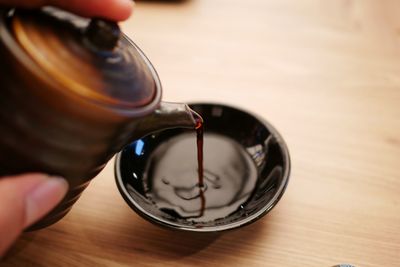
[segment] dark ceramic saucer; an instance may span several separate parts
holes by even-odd
[[[150,163],[159,158],[154,156],[160,149],[168,150],[165,145],[182,136],[192,134],[194,139],[195,134],[194,130],[180,129],[172,129],[152,134],[134,142],[125,148],[117,155],[115,169],[117,185],[121,194],[130,207],[143,217],[153,223],[170,228],[186,231],[201,232],[215,232],[238,228],[256,221],[267,213],[275,206],[282,196],[288,183],[290,170],[290,162],[288,150],[284,141],[277,131],[266,121],[239,109],[219,104],[200,103],[189,105],[205,119],[205,169],[212,168],[220,163],[207,162],[207,135],[214,136],[221,136],[233,144],[234,143],[244,152],[254,171],[246,173],[246,175],[255,174],[254,182],[247,195],[243,193],[245,187],[249,188],[244,180],[243,185],[239,184],[239,190],[237,194],[246,198],[239,206],[221,218],[207,219],[185,217],[160,207],[159,202],[155,202],[151,192],[157,185],[157,181],[153,181],[148,177],[156,175],[149,168]],[[238,157],[228,148],[229,154],[221,154],[222,161],[227,162],[232,158],[237,161]],[[186,155],[175,161],[173,166],[185,168]],[[231,164],[229,169],[222,170],[226,173],[234,174],[234,168],[241,168]],[[212,151],[214,157],[224,151]],[[189,153],[195,153],[196,147],[193,142],[193,147]],[[228,180],[233,176],[226,175]],[[208,214],[212,214],[212,206]],[[232,179],[232,183],[238,183]],[[210,194],[212,189],[209,185]],[[203,214],[207,215],[208,210]]]

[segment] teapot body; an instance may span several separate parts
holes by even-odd
[[[69,191],[64,199],[57,207],[30,229],[36,229],[45,227],[57,221],[66,215],[93,177],[99,173],[116,152],[120,151],[125,144],[130,141],[129,137],[136,127],[136,120],[152,113],[159,105],[161,97],[161,86],[154,70],[148,60],[143,56],[154,74],[157,90],[151,102],[143,107],[127,111],[85,99],[67,91],[51,77],[41,70],[19,45],[8,30],[5,21],[0,21],[0,57],[2,61],[0,67],[0,177],[32,172],[39,172],[61,176],[67,179],[70,187]]]

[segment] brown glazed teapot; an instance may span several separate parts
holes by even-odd
[[[161,102],[161,85],[155,70],[139,48],[122,33],[117,24],[99,19],[84,19],[54,8],[45,8],[41,10],[31,11],[11,9],[0,10],[0,177],[29,172],[43,172],[64,177],[69,181],[70,189],[63,202],[30,229],[38,229],[56,222],[66,215],[93,177],[97,175],[111,158],[127,144],[136,139],[157,130],[178,127],[194,127],[196,122],[188,106],[184,104],[168,103]]]

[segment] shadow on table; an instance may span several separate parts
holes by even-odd
[[[112,229],[116,235],[110,238],[118,238],[118,240],[109,240],[113,245],[117,244],[125,249],[131,248],[133,250],[139,251],[167,261],[183,258],[197,253],[203,250],[205,250],[215,242],[218,242],[219,249],[207,254],[207,258],[210,262],[217,261],[222,261],[224,257],[242,250],[244,246],[251,246],[257,243],[257,240],[262,239],[264,241],[268,231],[269,225],[262,220],[251,225],[240,229],[219,233],[202,233],[182,232],[164,229],[137,218],[139,220],[127,229],[127,225]],[[121,242],[121,236],[130,237],[122,243]],[[221,253],[221,247],[224,251],[226,248],[229,253]]]

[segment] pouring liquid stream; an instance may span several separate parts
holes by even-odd
[[[196,113],[192,111],[193,116],[195,117],[196,122],[195,131],[196,129],[197,139],[196,137],[197,145],[197,150],[198,172],[198,184],[200,200],[201,202],[200,213],[198,217],[202,217],[204,215],[206,200],[205,201],[204,191],[205,187],[204,182],[204,164],[203,160],[204,142],[204,122],[201,116]]]

